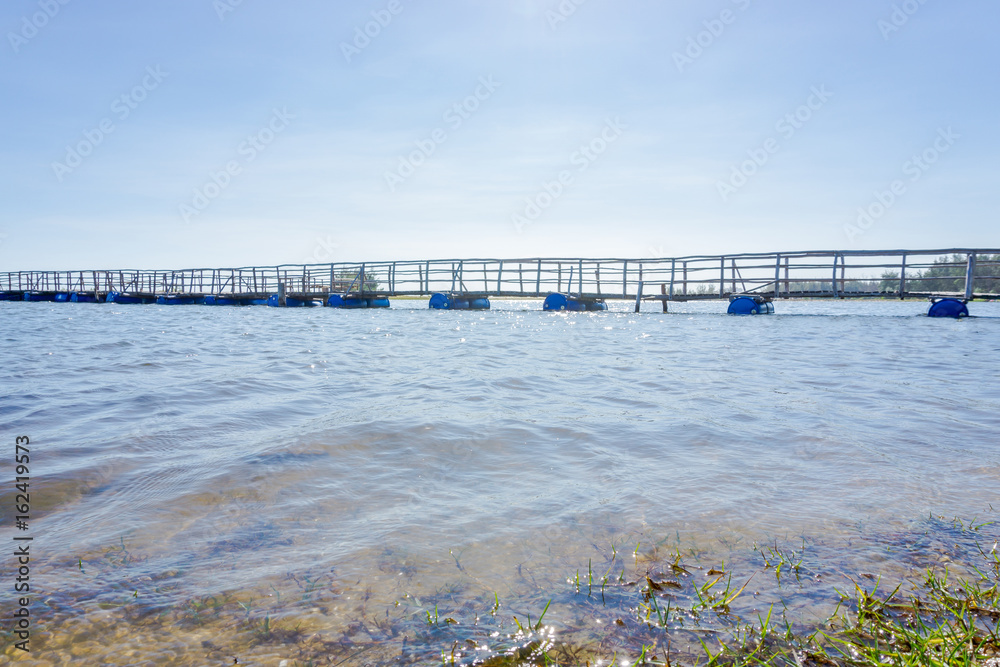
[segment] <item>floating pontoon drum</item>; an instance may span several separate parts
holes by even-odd
[[[156,298],[156,303],[160,305],[192,305],[204,303],[204,297],[173,295],[161,295]]]
[[[728,314],[743,315],[772,314],[774,310],[773,304],[764,297],[743,295],[731,297],[729,306],[727,312]]]
[[[458,294],[435,293],[430,297],[428,305],[430,309],[471,310],[490,310],[490,304],[489,297]]]
[[[285,299],[285,307],[312,307],[318,305],[314,300],[310,299],[305,300],[286,296]],[[267,301],[267,306],[280,307],[279,294],[272,294]]]
[[[91,303],[95,303],[99,300],[96,295],[92,293],[77,292],[73,292],[70,297],[71,302]]]
[[[257,302],[261,302],[257,305],[267,305],[267,299],[255,299],[247,297],[235,297],[211,295],[206,295],[203,301],[204,305],[221,306],[236,306],[253,305]]]
[[[607,304],[601,299],[593,299],[569,296],[559,293],[553,293],[548,295],[543,303],[543,311],[607,311]]]
[[[359,308],[368,308],[368,303],[367,299],[354,297],[346,297],[336,294],[329,297],[326,303],[327,307],[352,309]]]
[[[954,318],[969,317],[969,312],[966,304],[964,301],[952,298],[944,298],[940,299],[932,299],[932,303],[928,312],[928,317],[943,317]]]
[[[57,295],[53,293],[35,292],[23,292],[23,301],[36,302],[50,302],[55,301]]]
[[[387,297],[365,297],[345,296],[338,294],[331,294],[324,304],[329,307],[354,309],[359,308],[390,308],[390,302]]]
[[[120,304],[147,304],[155,302],[155,298],[146,296],[139,296],[121,293],[112,291],[107,294],[106,298],[106,302]]]

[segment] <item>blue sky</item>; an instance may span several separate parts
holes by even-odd
[[[160,3],[11,0],[0,9],[2,104],[0,108],[0,269],[172,268],[360,260],[534,256],[645,257],[759,251],[1000,246],[997,126],[1000,4],[984,0],[690,1],[525,0],[365,0],[360,2],[189,0]]]

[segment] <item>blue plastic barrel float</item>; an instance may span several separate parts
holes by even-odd
[[[943,298],[941,299],[934,299],[927,313],[929,317],[941,317],[954,318],[969,317],[969,312],[966,303],[962,300],[951,298]]]
[[[235,297],[228,297],[213,295],[206,295],[203,300],[204,305],[221,306],[235,306],[250,305],[253,300],[255,299]],[[262,300],[265,304],[266,304],[266,300]]]
[[[0,301],[23,301],[23,292],[19,291],[14,292],[0,292]]]
[[[327,307],[352,309],[357,308],[369,308],[368,299],[359,297],[347,297],[337,294],[331,294],[326,302]]]
[[[390,301],[388,297],[368,297],[344,296],[337,294],[331,294],[324,304],[329,307],[354,309],[357,308],[390,308]]]
[[[607,311],[607,306],[603,300],[597,299],[591,299],[568,296],[560,293],[552,293],[547,296],[543,303],[543,311]]]
[[[32,292],[26,292],[23,293],[23,301],[34,302],[51,302],[56,301],[56,293]]]
[[[95,294],[91,293],[77,292],[73,292],[70,297],[70,302],[91,303],[96,303],[98,299]]]
[[[475,296],[455,294],[435,293],[429,298],[428,307],[432,309],[465,310],[489,310],[491,306],[488,297],[484,296]]]
[[[742,296],[731,297],[727,313],[735,315],[748,315],[771,314],[775,311],[772,303],[760,297]]]
[[[156,300],[152,297],[146,297],[120,293],[111,291],[108,294],[106,298],[106,302],[127,305],[140,304],[147,304],[152,303]]]
[[[60,292],[55,294],[54,302],[69,302],[71,297],[71,293],[65,292]]]
[[[183,295],[161,295],[156,298],[156,303],[160,305],[194,305],[204,303],[204,297],[199,297]]]
[[[311,299],[300,299],[288,296],[285,296],[285,307],[312,307],[317,305],[317,302]],[[276,307],[280,306],[278,294],[273,294],[268,298],[267,303],[268,306]]]

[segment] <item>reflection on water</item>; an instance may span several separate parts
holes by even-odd
[[[782,601],[792,623],[819,622],[840,601],[833,588],[870,575],[896,581],[924,567],[964,564],[998,533],[992,525],[973,531],[950,518],[994,517],[1000,483],[998,362],[1000,317],[942,322],[920,317],[921,303],[782,303],[774,317],[734,318],[710,312],[716,304],[680,304],[672,314],[543,314],[531,302],[509,302],[485,313],[432,312],[416,307],[369,313],[356,311],[2,303],[4,388],[0,403],[4,433],[31,435],[33,446],[32,530],[38,555],[33,565],[36,664],[242,664],[361,664],[441,661],[442,651],[465,663],[510,651],[522,658],[552,639],[567,661],[626,656],[669,635],[679,653],[696,646],[692,623],[718,630],[726,619],[692,611],[702,586],[724,573],[717,587],[730,586],[732,612],[749,617]],[[637,618],[647,578],[665,587],[657,599],[687,610],[667,633]],[[550,600],[543,626],[532,634],[526,617],[536,620]],[[11,520],[12,493],[3,490],[1,513]],[[996,304],[974,304],[977,314],[1000,315]]]

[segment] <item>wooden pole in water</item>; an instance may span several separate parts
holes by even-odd
[[[277,286],[278,304],[279,306],[284,307],[286,306],[286,286],[283,281],[279,281]]]
[[[837,280],[837,273],[838,255],[835,253],[833,257],[832,284],[832,291],[834,298],[838,297]]]
[[[662,312],[667,314],[668,310],[668,305],[666,297],[667,292],[665,283],[661,283],[661,294],[664,298],[662,300]]]
[[[907,256],[903,252],[901,260],[901,267],[899,285],[899,294],[900,300],[905,299],[905,286],[906,264]]]
[[[780,291],[780,278],[781,256],[782,255],[778,254],[776,256],[775,268],[774,283],[774,294],[773,298],[776,299],[779,297]]]
[[[640,310],[643,288],[643,282],[640,280],[638,283],[635,303],[635,307],[634,312],[639,314]]]
[[[669,294],[671,300],[673,299],[674,291],[675,274],[676,264],[676,260],[672,258],[671,263],[671,274]]]
[[[975,253],[969,253],[967,257],[967,267],[965,283],[965,300],[971,300],[974,294],[974,283],[976,263],[977,259]]]

